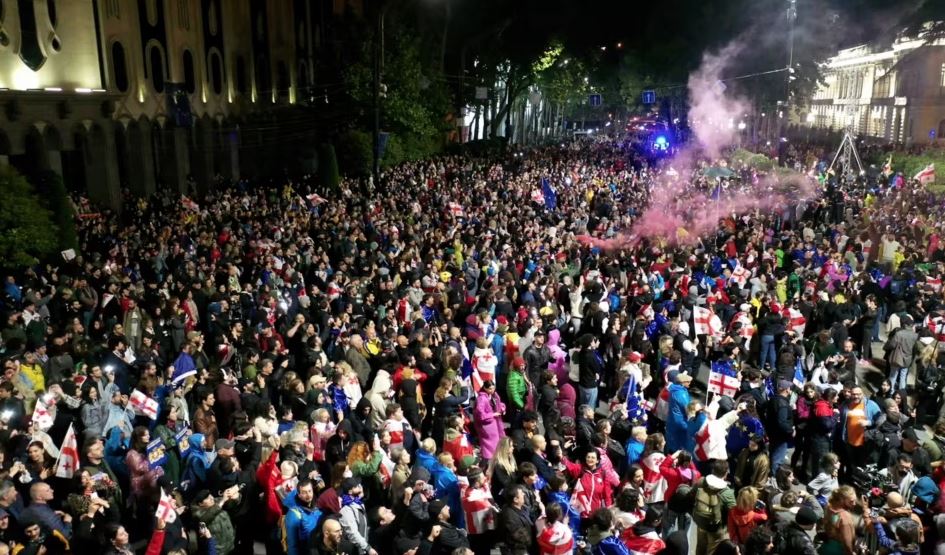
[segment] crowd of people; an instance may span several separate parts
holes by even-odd
[[[639,233],[622,241],[666,178],[712,184],[650,159],[639,145],[601,139],[482,158],[454,156],[394,167],[369,191],[349,180],[332,192],[302,183],[221,188],[200,197],[127,198],[121,214],[100,213],[78,202],[80,247],[73,255],[8,276],[2,289],[0,412],[0,553],[249,554],[262,544],[269,554],[308,555],[514,555],[763,554],[945,553],[945,423],[941,402],[943,207],[941,199],[905,179],[824,173],[814,196],[774,210],[719,214],[717,229],[703,237]],[[755,170],[734,167],[745,185],[757,178]]]

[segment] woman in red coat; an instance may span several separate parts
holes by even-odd
[[[763,506],[758,506],[758,492],[754,487],[748,486],[739,490],[735,507],[730,510],[728,514],[727,525],[730,539],[737,544],[744,545],[753,529],[760,523],[767,521],[768,517]]]
[[[612,499],[613,489],[599,462],[598,452],[591,450],[585,454],[584,465],[564,460],[568,474],[577,481],[573,490],[572,503],[579,511],[582,518],[587,518],[598,509],[612,506]]]

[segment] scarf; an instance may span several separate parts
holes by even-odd
[[[363,506],[363,500],[360,496],[354,497],[348,494],[344,494],[342,497],[342,507],[348,506],[353,504],[355,505],[359,505]]]

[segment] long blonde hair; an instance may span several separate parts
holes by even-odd
[[[487,473],[490,478],[494,475],[494,470],[496,466],[502,467],[510,476],[514,475],[517,470],[517,465],[514,456],[512,439],[507,436],[500,439],[493,457],[488,466]]]
[[[739,490],[736,503],[737,508],[744,512],[748,512],[753,511],[758,500],[758,492],[753,486],[747,486]]]

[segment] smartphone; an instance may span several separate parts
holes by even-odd
[[[207,531],[207,527],[205,523],[201,522],[199,524],[199,530],[201,533],[205,533]]]

